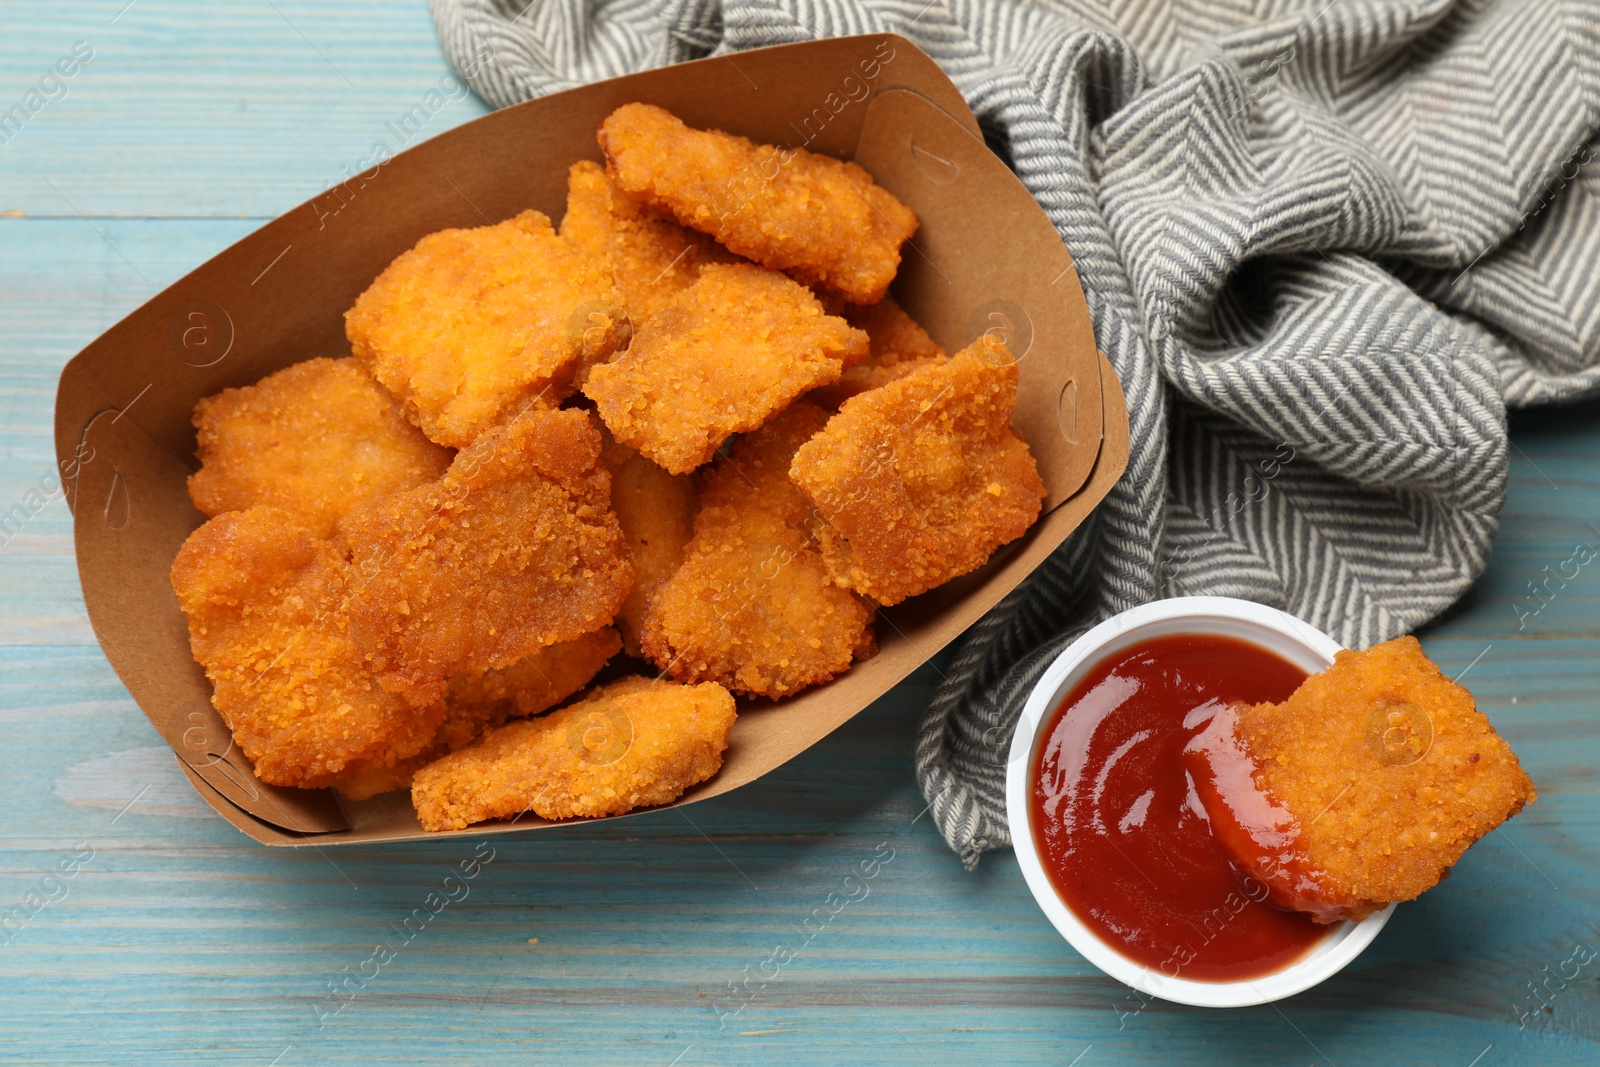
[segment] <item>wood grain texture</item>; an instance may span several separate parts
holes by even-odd
[[[967,874],[936,836],[910,774],[911,731],[939,676],[928,666],[819,747],[742,792],[686,810],[492,843],[494,854],[458,900],[432,915],[425,902],[474,850],[466,842],[294,852],[256,847],[202,807],[104,660],[84,620],[71,555],[71,518],[57,495],[0,549],[0,912],[36,893],[55,898],[0,941],[0,1058],[8,1063],[267,1064],[377,1063],[596,1064],[896,1063],[1215,1064],[1588,1064],[1600,1047],[1599,958],[1552,995],[1544,1012],[1529,987],[1554,974],[1578,942],[1600,946],[1597,701],[1600,679],[1600,563],[1588,565],[1532,615],[1528,590],[1581,544],[1600,545],[1600,405],[1513,419],[1512,491],[1490,568],[1457,609],[1423,635],[1428,652],[1467,680],[1539,784],[1541,801],[1470,852],[1443,887],[1399,911],[1372,949],[1337,979],[1276,1007],[1217,1013],[1140,1000],[1084,963],[1047,925],[1005,852]],[[12,3],[0,18],[0,105],[9,106],[76,40],[92,41],[96,58],[0,152],[0,213],[0,268],[0,512],[23,498],[51,468],[50,418],[55,376],[69,355],[159,288],[274,215],[318,192],[447,71],[421,1],[227,4],[111,0],[43,9]],[[883,844],[894,853],[858,900],[823,922],[831,895]],[[379,942],[397,951],[347,1002],[327,999],[329,984],[359,973]],[[466,98],[433,116],[439,130],[483,111]],[[781,943],[797,954],[762,985],[761,966]],[[64,883],[45,879],[72,856],[89,857]]]

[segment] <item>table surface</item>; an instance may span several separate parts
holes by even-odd
[[[1600,569],[1583,568],[1532,615],[1528,588],[1600,538],[1600,405],[1514,417],[1510,496],[1490,568],[1453,612],[1422,634],[1427,651],[1451,674],[1461,671],[1539,785],[1540,802],[1469,852],[1445,885],[1399,910],[1373,947],[1336,979],[1279,1005],[1221,1013],[1141,1000],[1085,963],[1046,923],[1005,851],[967,874],[931,827],[910,771],[911,732],[938,676],[927,667],[802,758],[735,794],[691,808],[494,842],[467,895],[422,923],[404,923],[475,849],[462,841],[326,850],[267,850],[242,837],[200,802],[101,654],[85,618],[72,555],[71,516],[56,496],[0,548],[0,912],[24,905],[25,922],[0,934],[0,1060],[10,1063],[393,1063],[658,1064],[831,1062],[1132,1064],[1595,1063],[1600,1036],[1596,870]],[[275,0],[245,4],[111,0],[45,6],[0,0],[0,111],[22,100],[57,59],[85,41],[94,56],[0,151],[0,512],[21,501],[52,468],[52,403],[57,372],[69,356],[183,272],[339,179],[447,70],[422,0]],[[431,117],[428,135],[483,113],[479,101],[459,98]],[[872,856],[890,856],[862,899],[844,880]],[[329,997],[350,974],[353,999]]]

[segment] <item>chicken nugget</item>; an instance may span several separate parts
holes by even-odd
[[[602,167],[592,161],[580,161],[570,167],[567,206],[559,236],[606,263],[633,322],[641,325],[697,279],[703,264],[738,260],[708,236],[681,226],[669,214],[623,195]]]
[[[836,317],[826,315],[811,291],[780,274],[747,264],[704,266],[698,280],[663,310],[640,326],[628,351],[614,361],[593,367],[584,386],[612,435],[673,473],[685,474],[708,461],[728,435],[756,429],[798,395],[839,377],[844,354],[868,348],[867,336]]]
[[[1414,637],[1404,636],[1361,652],[1340,651],[1332,667],[1307,679],[1285,702],[1227,707],[1186,747],[1185,760],[1218,842],[1242,868],[1265,884],[1274,903],[1308,913],[1320,922],[1359,920],[1393,902],[1411,900],[1438,883],[1468,847],[1537,798],[1533,783],[1466,690],[1441,674]]]
[[[353,359],[314,358],[266,376],[253,386],[227,389],[197,402],[194,416],[201,469],[188,479],[189,494],[197,509],[209,517],[266,504],[295,514],[318,536],[331,536],[339,519],[353,509],[438,478],[450,463],[451,451],[433,443],[408,421],[400,405]]]
[[[811,284],[838,291],[854,303],[873,304],[884,295],[900,264],[900,246],[914,234],[918,221],[913,211],[875,183],[861,166],[804,150],[762,145],[719,131],[693,130],[662,108],[633,102],[617,109],[602,122],[598,139],[610,173],[624,194],[670,211],[682,224],[712,235],[730,251]]]
[[[474,745],[444,757],[419,771],[413,781],[412,800],[423,828],[430,831],[457,829],[485,820],[515,816],[530,810],[545,819],[620,815],[635,808],[672,802],[691,786],[706,780],[719,770],[735,715],[734,699],[724,688],[711,683],[688,686],[634,677],[603,686],[581,701],[539,718],[513,723],[492,731]]]
[[[827,414],[803,400],[788,408],[760,430],[740,440],[706,479],[683,565],[651,595],[642,634],[642,649],[660,668],[680,681],[715,681],[737,692],[778,698],[827,681],[876,649],[871,636],[872,608],[832,582],[808,530],[811,508],[786,474],[795,449],[825,425]]]
[[[789,474],[826,519],[818,534],[832,579],[884,605],[894,604],[982,566],[997,548],[1021,536],[1038,518],[1046,491],[1027,445],[1011,428],[1019,372],[1000,339],[986,335],[948,361],[923,367],[892,383],[849,399],[821,432],[797,451]]]
[[[581,364],[606,357],[627,343],[629,321],[605,263],[557,237],[545,215],[531,209],[496,225],[467,229],[448,229],[428,235],[386,268],[346,314],[346,331],[355,354],[405,406],[408,414],[432,441],[463,448],[494,425],[535,402],[553,406],[566,395]]]
[[[369,799],[374,796],[409,788],[416,771],[446,752],[431,743],[422,752],[392,764],[370,761],[355,761],[347,765],[341,774],[328,784],[346,799],[356,801]]]
[[[445,720],[439,734],[452,752],[475,740],[485,729],[497,727],[512,718],[532,716],[547,710],[583,688],[623,646],[620,635],[614,627],[606,627],[575,639],[547,646],[505,668],[453,676],[448,683]]]
[[[629,655],[642,656],[639,636],[649,596],[658,583],[670,577],[682,564],[685,545],[691,536],[695,504],[694,480],[689,476],[671,474],[633,449],[618,442],[604,430],[602,458],[612,476],[612,506],[629,547],[635,575],[634,584],[616,619]]]
[[[868,333],[870,342],[868,357],[870,361],[886,365],[934,356],[945,356],[947,352],[891,297],[887,296],[875,304],[868,306],[846,305],[845,317],[851,325]]]
[[[189,624],[192,651],[214,686],[213,703],[261,780],[277,786],[326,787],[357,763],[377,768],[398,764],[428,746],[442,718],[442,708],[415,709],[377,684],[348,633],[341,602],[345,592],[344,565],[337,551],[295,515],[273,507],[260,506],[211,518],[185,541],[171,568],[172,585]]]
[[[849,398],[899,379],[924,366],[942,363],[947,357],[945,350],[891,298],[886,296],[876,304],[868,306],[846,305],[844,315],[849,324],[866,332],[870,340],[870,349],[863,362],[847,366],[839,379],[812,391],[806,398],[831,410],[836,410]]]
[[[409,787],[416,771],[439,757],[469,745],[488,730],[499,727],[512,718],[530,716],[549,709],[580,690],[622,648],[618,631],[609,627],[570,641],[548,646],[506,668],[452,676],[442,703],[442,720],[429,747],[399,764],[352,763],[332,786],[353,801]]]
[[[625,540],[609,505],[610,477],[600,462],[600,435],[585,412],[534,407],[461,451],[442,479],[347,517],[344,528],[352,545],[350,609],[353,635],[368,654],[383,686],[419,706],[441,699],[452,674],[506,667],[545,646],[576,638],[609,624],[632,584]]]

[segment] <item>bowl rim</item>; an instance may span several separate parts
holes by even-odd
[[[1006,771],[1006,809],[1015,855],[1035,900],[1058,932],[1086,959],[1104,972],[1143,994],[1176,1003],[1205,1007],[1248,1007],[1284,999],[1317,985],[1342,969],[1372,942],[1394,911],[1394,903],[1359,922],[1334,924],[1316,947],[1284,969],[1265,976],[1231,981],[1203,981],[1170,976],[1132,960],[1082,922],[1061,897],[1042,866],[1033,830],[1030,799],[1033,766],[1042,729],[1072,685],[1107,656],[1146,638],[1187,633],[1221,633],[1255,642],[1313,672],[1331,664],[1341,645],[1308,623],[1276,608],[1230,597],[1196,596],[1156,600],[1113,616],[1076,639],[1053,660],[1035,684],[1013,731]]]

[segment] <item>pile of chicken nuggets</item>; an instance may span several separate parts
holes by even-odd
[[[604,163],[573,164],[560,228],[533,209],[494,225],[429,233],[385,269],[345,315],[350,358],[314,358],[200,401],[195,412],[200,467],[188,484],[195,507],[211,518],[185,541],[171,577],[217,709],[265,783],[337,790],[354,800],[408,787],[422,827],[441,831],[531,811],[546,819],[604,816],[671,801],[720,770],[739,697],[781,699],[826,682],[876,652],[875,612],[975,569],[1037,521],[1046,491],[1027,445],[1012,428],[1018,372],[1002,341],[987,336],[951,357],[886,294],[918,219],[856,164],[689,127],[658,106],[625,104],[600,124]]]

